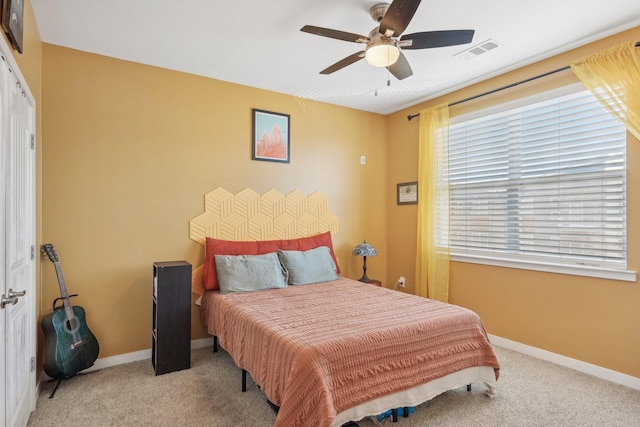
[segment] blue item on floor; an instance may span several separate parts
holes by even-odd
[[[386,418],[392,416],[393,412],[393,410],[389,410],[377,416],[378,421],[381,422]],[[403,417],[404,415],[404,408],[400,407],[401,408],[397,408],[398,416],[399,417]],[[408,414],[411,414],[415,412],[415,407],[408,407],[408,411],[407,409]]]

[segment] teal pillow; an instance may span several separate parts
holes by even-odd
[[[296,251],[278,250],[278,256],[281,262],[288,274],[288,283],[291,285],[302,285],[337,280],[338,278],[337,270],[329,249],[327,246],[320,246],[316,248],[304,251]]]
[[[242,292],[276,288],[283,288],[287,286],[287,272],[283,269],[276,252],[259,255],[215,255],[215,261],[219,285],[221,293]]]

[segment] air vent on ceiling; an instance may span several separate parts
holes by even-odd
[[[453,56],[461,60],[469,60],[501,46],[498,42],[492,39],[488,39],[483,42],[456,54]]]

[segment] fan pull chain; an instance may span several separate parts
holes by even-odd
[[[389,67],[385,67],[387,70],[387,77],[386,86],[389,87],[390,87],[390,72]],[[374,96],[378,97],[378,90],[377,88],[374,92]]]

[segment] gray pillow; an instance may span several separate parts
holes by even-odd
[[[281,262],[288,274],[288,283],[291,285],[300,285],[330,281],[338,279],[337,270],[329,249],[327,246],[321,246],[305,251],[296,251],[278,250],[278,256]]]
[[[220,292],[224,294],[233,292],[246,291],[252,291],[275,288],[283,288],[287,286],[287,273],[283,268],[279,261],[277,254],[274,252],[261,255],[215,255],[215,260]]]

